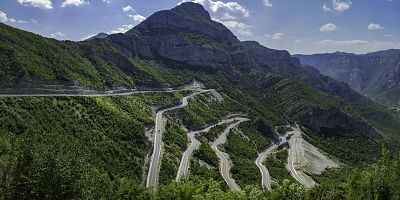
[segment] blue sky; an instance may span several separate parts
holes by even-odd
[[[268,47],[287,50],[293,54],[298,53],[308,54],[312,53],[342,51],[358,53],[363,53],[392,48],[400,49],[400,0],[239,0],[235,1],[215,0],[183,0],[201,3],[209,11],[213,19],[222,23],[232,30],[240,40],[255,40]],[[136,25],[156,11],[170,9],[183,1],[181,0],[0,0],[0,21],[12,26],[39,34],[47,37],[51,37],[61,40],[81,40],[99,32],[113,33],[126,31]]]

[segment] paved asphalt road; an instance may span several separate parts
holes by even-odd
[[[225,143],[230,130],[237,126],[241,123],[250,120],[246,118],[237,118],[237,122],[230,125],[225,129],[216,141],[212,144],[212,148],[216,153],[220,160],[220,172],[223,177],[225,181],[231,189],[237,190],[241,190],[238,184],[237,185],[234,179],[230,177],[230,162],[228,157],[230,156],[223,152],[221,152],[218,148],[218,146]]]
[[[268,156],[270,154],[281,145],[287,142],[287,140],[286,139],[289,134],[290,133],[286,133],[285,135],[280,137],[280,141],[279,142],[274,144],[258,155],[257,159],[256,159],[255,163],[258,167],[260,170],[262,177],[262,186],[268,188],[266,189],[271,189],[271,178],[269,172],[267,168],[263,163]]]
[[[190,163],[190,159],[194,151],[199,148],[200,144],[200,142],[194,137],[198,134],[204,133],[210,131],[210,129],[216,126],[233,122],[241,118],[237,117],[235,118],[225,119],[218,123],[210,126],[202,130],[189,132],[188,136],[191,142],[187,149],[186,150],[183,154],[182,157],[178,171],[176,179],[178,181],[183,177],[187,175],[189,171]]]
[[[203,93],[209,92],[212,90],[206,90],[198,89],[197,91],[187,96],[183,97],[182,101],[180,105],[174,106],[161,110],[156,113],[155,126],[153,153],[151,157],[149,171],[148,173],[146,186],[149,187],[156,187],[158,183],[159,173],[160,169],[162,146],[162,134],[164,130],[164,125],[162,119],[163,113],[168,111],[177,109],[185,107],[188,105],[188,99],[196,95]]]

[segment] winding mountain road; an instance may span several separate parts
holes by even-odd
[[[198,149],[201,143],[195,138],[196,135],[202,133],[209,132],[211,128],[215,127],[216,126],[233,122],[236,120],[242,119],[240,117],[236,117],[236,118],[225,119],[216,124],[210,126],[201,130],[197,131],[192,131],[188,133],[189,138],[191,142],[190,144],[184,153],[183,153],[179,168],[177,174],[176,180],[179,181],[180,179],[188,174],[190,165],[190,159],[194,151]]]
[[[262,179],[261,181],[262,187],[266,187],[267,189],[271,189],[271,180],[269,172],[265,165],[262,164],[269,154],[278,147],[278,146],[274,144],[274,145],[271,146],[263,152],[259,154],[255,162],[261,173]]]
[[[240,190],[240,187],[230,175],[230,166],[229,155],[219,150],[218,146],[225,143],[227,139],[227,135],[229,134],[230,130],[238,126],[239,124],[249,120],[250,119],[244,118],[236,118],[237,122],[234,123],[228,126],[222,133],[214,142],[211,147],[216,153],[220,160],[220,172],[223,177],[225,181],[231,189],[238,190]]]
[[[148,173],[146,186],[149,187],[153,187],[157,186],[158,182],[160,168],[162,147],[162,134],[164,130],[164,125],[162,119],[164,113],[168,111],[182,108],[187,106],[188,104],[188,99],[196,95],[212,91],[213,90],[204,90],[200,88],[198,90],[193,93],[189,95],[182,98],[182,101],[180,105],[174,106],[160,110],[156,113],[155,126],[154,142],[153,149],[153,153],[151,157],[149,171]]]
[[[281,145],[287,142],[287,140],[286,139],[289,134],[287,132],[284,136],[280,136],[280,141],[277,143],[273,144],[268,148],[264,151],[260,153],[255,161],[255,163],[258,167],[260,170],[262,178],[261,185],[262,183],[262,187],[266,187],[267,189],[271,189],[271,178],[269,172],[267,168],[263,163],[268,156],[269,155],[276,149]]]

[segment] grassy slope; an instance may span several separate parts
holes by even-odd
[[[66,43],[51,39],[47,39],[40,36],[23,31],[1,24],[0,25],[0,53],[0,79],[2,83],[7,83],[13,81],[50,80],[62,80],[60,81],[74,80],[78,81],[87,86],[98,87],[104,84],[104,80],[96,69],[91,64],[88,60],[79,55],[78,51]]]
[[[153,94],[141,94],[129,96],[109,97],[52,97],[0,98],[0,158],[0,179],[3,186],[1,190],[14,197],[34,195],[40,196],[44,193],[51,191],[54,186],[60,187],[56,190],[61,196],[78,195],[96,195],[94,194],[84,194],[85,190],[89,192],[99,192],[102,186],[112,188],[106,184],[115,184],[119,181],[130,180],[137,184],[141,181],[142,169],[146,152],[147,142],[144,133],[145,127],[154,125],[151,115],[151,105],[163,105],[183,95],[178,93],[165,94],[155,93]]]

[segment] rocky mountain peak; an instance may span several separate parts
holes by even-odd
[[[237,52],[241,52],[241,46],[240,42],[232,32],[222,24],[212,20],[209,14],[202,5],[194,3],[183,3],[172,9],[156,12],[140,24],[115,40],[124,47],[133,50],[132,54],[153,58],[159,58],[176,61],[196,66],[227,70],[233,65],[244,65],[248,66],[249,60],[244,55]],[[139,46],[143,51],[138,51]],[[132,41],[127,44],[127,40]],[[236,52],[234,56],[232,52]]]
[[[152,15],[132,30],[127,33],[128,35],[132,33],[139,33],[149,35],[163,35],[170,34],[179,35],[177,34],[186,35],[188,34],[193,35],[201,35],[211,39],[226,42],[231,44],[240,43],[237,38],[230,30],[220,23],[216,22],[211,19],[210,14],[206,11],[202,5],[189,2],[187,3],[183,3],[170,10],[159,11]]]
[[[172,9],[174,11],[179,13],[183,15],[190,15],[193,17],[199,17],[204,19],[211,20],[210,14],[207,12],[201,4],[199,4],[191,2],[185,2],[187,3],[183,3]]]

